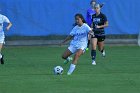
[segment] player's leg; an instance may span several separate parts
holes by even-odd
[[[63,59],[65,59],[64,64],[66,64],[72,60],[72,57],[70,57],[73,53],[68,49],[63,53],[62,58]]]
[[[88,35],[88,42],[86,50],[89,50],[90,41],[91,39],[91,35]]]
[[[0,58],[1,64],[4,64],[4,61],[3,56],[1,50],[2,52],[3,43],[0,43]]]
[[[71,75],[75,69],[77,62],[79,58],[83,53],[83,50],[82,49],[78,49],[76,53],[75,54],[74,58],[71,65],[70,66],[69,70],[67,74],[67,75]]]
[[[97,38],[93,38],[91,39],[92,45],[91,49],[92,47],[91,53],[92,61],[92,65],[96,65],[95,58],[96,60],[96,52],[97,40],[98,42]]]
[[[101,53],[102,53],[102,57],[105,57],[105,52],[104,45],[104,41],[100,42],[98,42],[98,48]]]
[[[105,52],[104,43],[105,37],[103,36],[99,38],[98,43],[98,50],[102,53],[102,57],[105,57]]]

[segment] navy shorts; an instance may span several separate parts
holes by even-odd
[[[96,35],[91,38],[97,38],[98,42],[102,42],[105,41],[105,35],[100,36]]]

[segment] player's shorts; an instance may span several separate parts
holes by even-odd
[[[91,38],[97,38],[98,42],[102,42],[105,41],[105,35],[100,36],[96,35]]]
[[[68,48],[73,54],[77,52],[79,49],[83,50],[83,54],[84,53],[87,47],[84,46],[76,47],[72,45],[71,44]]]
[[[5,40],[5,38],[4,34],[0,34],[0,44],[3,44]]]

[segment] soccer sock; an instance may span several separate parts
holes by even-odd
[[[96,58],[96,50],[92,50],[91,53],[92,60],[95,60]]]
[[[2,58],[2,54],[0,52],[0,60]]]
[[[104,52],[104,48],[99,52],[103,53]]]
[[[71,64],[69,69],[68,74],[72,74],[75,69],[76,65],[72,64]]]
[[[70,61],[70,57],[69,57],[65,60]]]
[[[90,40],[88,40],[87,48],[89,48]]]

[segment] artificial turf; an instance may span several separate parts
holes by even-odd
[[[97,54],[97,63],[96,67],[91,65],[90,51],[86,51],[86,53],[79,59],[78,64],[75,71],[71,76],[67,76],[66,74],[69,67],[70,63],[66,65],[63,64],[63,60],[61,59],[61,55],[67,47],[59,47],[37,46],[22,46],[14,47],[16,46],[8,47],[8,46],[4,48],[3,52],[5,56],[5,63],[4,65],[0,65],[0,93],[140,93],[140,47],[134,46],[107,46],[106,49],[106,54],[107,54],[106,58],[102,58],[99,52]],[[53,72],[53,68],[58,65],[63,66],[64,70],[64,71],[63,75],[54,75]]]

